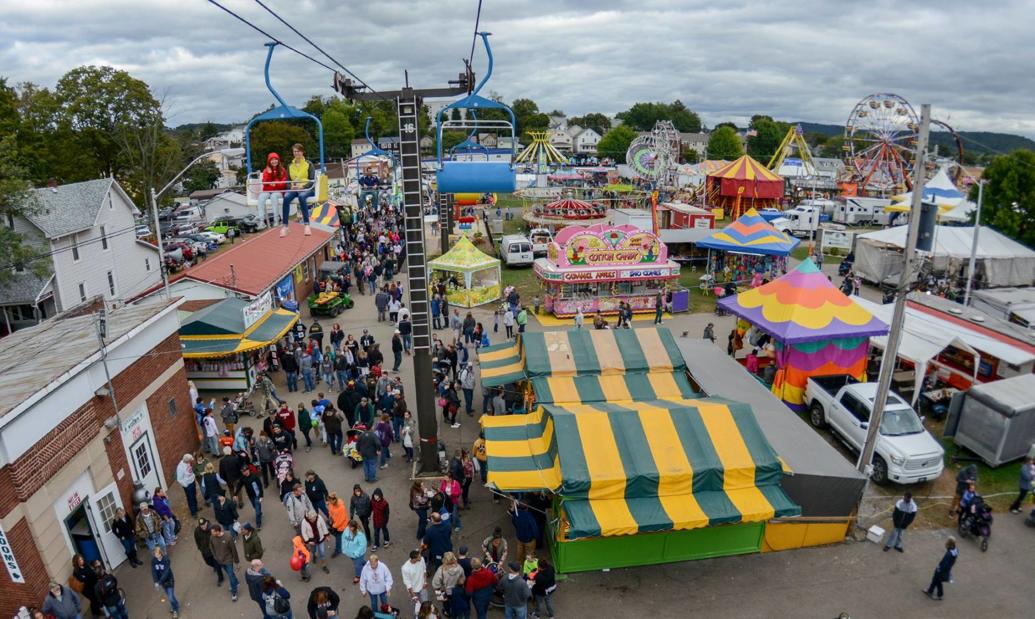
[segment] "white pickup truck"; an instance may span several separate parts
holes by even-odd
[[[943,447],[923,426],[916,412],[896,394],[889,393],[876,444],[872,465],[871,479],[879,484],[890,481],[902,484],[920,483],[938,477],[943,469]],[[806,393],[811,424],[818,428],[829,426],[833,432],[855,451],[860,452],[865,442],[877,387],[876,383],[861,383],[847,374],[808,378]]]

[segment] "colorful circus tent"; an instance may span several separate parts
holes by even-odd
[[[706,181],[706,205],[721,208],[733,218],[739,217],[748,208],[776,208],[784,194],[784,180],[747,154],[736,160],[708,174]]]
[[[970,216],[977,206],[966,199],[965,195],[959,190],[950,178],[946,167],[942,167],[931,179],[924,184],[922,195],[922,201],[937,206],[938,210],[937,216],[940,223],[965,223],[970,221]],[[912,208],[912,202],[913,191],[893,196],[892,203],[885,207],[885,211],[895,213],[909,213]]]
[[[715,281],[749,282],[758,275],[758,279],[771,278],[785,271],[786,258],[799,243],[799,239],[778,230],[766,221],[753,209],[749,209],[726,228],[718,229],[696,243],[697,248],[705,248],[716,254],[709,256],[707,271]]]
[[[686,379],[686,362],[668,328],[624,330],[577,330],[522,334],[517,341],[483,349],[481,356],[483,387],[525,380],[526,414],[481,417],[486,440],[488,483],[501,492],[544,491],[556,494],[549,541],[558,571],[565,572],[658,563],[760,551],[765,529],[770,520],[800,515],[800,507],[788,498],[781,486],[786,467],[764,435],[750,406],[718,398],[701,398]]]
[[[810,259],[806,259],[796,269],[767,284],[718,301],[721,307],[773,338],[778,369],[772,391],[792,408],[803,408],[806,383],[809,376],[847,374],[864,381],[869,337],[888,334],[888,326],[835,287]]]

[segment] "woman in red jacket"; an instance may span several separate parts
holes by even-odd
[[[272,152],[267,155],[267,166],[263,169],[261,178],[262,182],[258,199],[259,216],[261,221],[266,222],[266,213],[265,206],[268,199],[271,206],[271,213],[277,214],[278,202],[283,198],[283,193],[287,188],[287,169],[281,165],[278,153]]]

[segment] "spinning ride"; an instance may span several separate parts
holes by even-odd
[[[523,219],[533,226],[546,228],[553,232],[571,224],[590,225],[605,222],[607,217],[607,209],[602,203],[592,203],[576,199],[566,198],[551,202],[543,206],[536,205],[528,212],[524,213]]]
[[[912,151],[915,147],[919,125],[918,116],[910,104],[900,96],[889,93],[876,93],[868,96],[855,105],[846,123],[843,146],[847,170],[860,189],[884,193],[897,193],[911,188]]]
[[[535,171],[539,173],[546,173],[551,165],[564,165],[568,159],[556,149],[549,141],[549,133],[544,131],[528,131],[531,143],[517,155],[515,162],[535,166]]]
[[[656,185],[668,186],[673,184],[675,179],[675,169],[678,162],[680,143],[679,134],[670,121],[658,121],[649,135],[641,136],[633,140],[626,152],[626,162],[637,176]]]

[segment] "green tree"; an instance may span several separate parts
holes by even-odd
[[[586,128],[592,128],[603,137],[611,128],[611,120],[605,114],[599,113],[589,113],[580,117],[572,117],[568,119],[569,124],[577,125]]]
[[[261,169],[265,164],[267,154],[271,152],[277,152],[285,164],[291,161],[291,150],[293,143],[301,143],[305,148],[307,159],[315,162],[318,158],[318,144],[308,132],[300,126],[284,121],[272,121],[255,124],[251,132],[252,165],[254,169]]]
[[[833,136],[829,136],[821,145],[817,154],[820,156],[830,158],[841,158],[843,154],[843,146],[845,142],[843,135],[835,135]]]
[[[776,122],[767,116],[756,115],[752,118],[751,129],[756,133],[748,138],[747,153],[765,166],[778,148],[789,127],[787,123]]]
[[[73,129],[88,147],[93,149],[104,172],[117,175],[123,171],[120,159],[122,147],[116,139],[116,133],[128,127],[164,126],[160,102],[154,98],[147,83],[132,77],[129,73],[106,66],[82,66],[69,71],[58,82],[54,93],[61,108],[61,120]]]
[[[24,216],[37,208],[31,186],[26,177],[26,170],[20,166],[16,156],[17,146],[13,134],[8,133],[0,137],[0,221],[5,221],[16,216]],[[32,271],[41,276],[46,272],[46,261],[40,260],[41,248],[27,242],[9,226],[0,224],[0,284],[9,281],[18,270]],[[8,87],[0,82],[0,99],[11,94],[2,92]]]
[[[632,142],[637,136],[636,131],[624,124],[616,127],[607,132],[597,144],[597,154],[601,157],[609,157],[620,163],[624,163],[627,150]]]
[[[707,155],[708,159],[717,160],[730,160],[738,158],[744,154],[742,145],[736,131],[728,126],[721,126],[711,132],[707,147]]]
[[[95,152],[84,145],[75,131],[66,123],[61,122],[61,108],[53,93],[48,88],[41,88],[31,83],[25,83],[18,86],[18,113],[20,120],[17,130],[17,140],[20,162],[31,182],[41,186],[52,177],[63,183],[95,178],[104,170]]]
[[[684,163],[690,164],[694,164],[699,163],[700,159],[698,152],[694,149],[688,148],[682,152]]]
[[[351,151],[351,143],[355,136],[355,130],[349,120],[347,109],[342,109],[345,105],[337,105],[338,102],[334,102],[325,109],[322,119],[324,128],[326,156],[332,158],[350,157]]]
[[[683,132],[698,132],[702,129],[698,114],[688,109],[681,101],[677,100],[669,104],[658,102],[638,102],[629,109],[616,115],[625,124],[638,131],[650,131],[658,120],[670,120],[677,130]]]
[[[191,167],[185,175],[182,182],[184,192],[189,193],[196,191],[212,189],[220,178],[221,174],[215,163],[206,160]]]
[[[981,223],[992,227],[1007,236],[1029,247],[1035,247],[1035,153],[1027,150],[1016,150],[1007,155],[997,157],[985,168],[981,179],[986,182],[983,194],[982,217]],[[977,201],[978,186],[971,187],[970,200]]]
[[[549,116],[539,110],[538,106],[533,100],[525,98],[518,98],[510,106],[515,116],[516,122],[516,133],[525,142],[529,142],[528,131],[546,131],[549,127]]]
[[[203,141],[220,134],[219,128],[213,123],[210,121],[203,124],[199,130],[199,139]]]
[[[722,127],[729,127],[735,132],[739,131],[738,126],[734,123],[729,121],[725,121],[717,124],[713,129],[713,131],[718,129]]]

